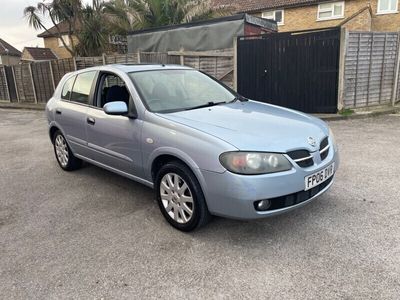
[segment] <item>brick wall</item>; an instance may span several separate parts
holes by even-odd
[[[391,31],[396,32],[400,31],[400,13],[382,14],[377,14],[377,4],[378,0],[371,0],[371,7],[373,15],[372,22],[372,30],[375,31]],[[399,1],[398,6],[399,11],[400,9],[400,0],[397,1]]]
[[[345,5],[344,18],[337,19],[331,20],[317,21],[318,5],[307,6],[295,8],[290,8],[284,9],[284,25],[280,25],[278,28],[279,32],[302,30],[324,28],[329,27],[333,27],[337,26],[347,18],[351,16],[363,8],[367,6],[367,0],[351,0],[349,1],[345,1]],[[261,16],[261,13],[257,13],[256,16]],[[362,30],[367,30],[370,28],[362,28]],[[364,23],[367,25],[367,22]]]
[[[365,9],[365,10],[356,16],[352,18],[342,26],[344,27],[351,31],[371,31],[372,29],[372,17],[369,9]]]
[[[67,51],[65,47],[60,47],[58,42],[58,38],[56,37],[47,37],[49,38],[44,38],[44,46],[53,50],[53,51],[57,56],[57,57],[61,59],[66,58],[70,58],[72,57],[70,53]],[[78,42],[76,37],[72,36],[73,39],[76,46],[77,42]]]
[[[356,16],[343,26],[350,30],[363,31],[400,31],[400,13],[377,15],[377,4],[378,0],[347,0],[345,3],[344,17],[339,19],[321,21],[317,21],[318,5],[307,6],[295,8],[288,8],[284,9],[284,25],[280,25],[277,29],[281,32],[322,28],[338,26],[344,21],[363,9],[370,5],[372,14],[367,10]],[[261,12],[253,14],[261,18]]]
[[[29,52],[24,49],[22,53],[21,60],[29,61],[33,60],[33,58]]]

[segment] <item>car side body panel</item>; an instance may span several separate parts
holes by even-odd
[[[333,181],[317,195],[299,204],[279,210],[261,212],[254,209],[254,201],[289,195],[304,190],[304,178],[334,163],[336,172],[339,165],[338,150],[329,136],[330,152],[322,162],[318,147],[307,144],[307,137],[312,136],[319,142],[330,134],[327,125],[322,121],[302,113],[275,106],[257,103],[252,101],[233,103],[216,107],[162,114],[150,112],[142,101],[127,73],[133,70],[189,69],[185,67],[153,65],[149,66],[115,66],[111,65],[85,69],[100,72],[110,72],[120,77],[124,82],[132,98],[137,114],[136,118],[107,115],[102,109],[93,106],[93,102],[85,105],[67,101],[61,99],[61,90],[67,79],[84,71],[79,71],[65,75],[56,89],[54,95],[47,103],[46,112],[50,131],[54,126],[63,133],[72,151],[77,157],[101,167],[149,186],[153,187],[154,177],[152,173],[152,167],[155,160],[164,155],[172,156],[184,162],[196,176],[204,194],[209,210],[211,214],[240,219],[254,219],[277,214],[304,205],[327,190]],[[293,166],[291,170],[272,174],[252,175],[240,175],[227,171],[218,160],[223,152],[240,151],[259,151],[283,153]],[[313,166],[301,168],[285,153],[297,149],[306,149],[315,158]],[[90,125],[87,121],[88,117],[93,118],[96,122]]]
[[[143,168],[141,152],[141,145],[140,140],[143,121],[136,119],[128,118],[124,116],[117,116],[107,115],[103,110],[96,108],[89,108],[87,112],[88,117],[95,119],[95,124],[85,123],[87,139],[87,144],[90,154],[87,156],[101,163],[135,176],[143,177]]]

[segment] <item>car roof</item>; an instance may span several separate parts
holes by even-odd
[[[126,73],[135,72],[145,71],[162,70],[180,69],[185,70],[189,70],[193,68],[179,65],[167,64],[114,64],[108,66],[116,68]]]

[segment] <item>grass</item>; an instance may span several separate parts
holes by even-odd
[[[340,115],[345,116],[351,116],[354,112],[354,110],[350,109],[342,109],[339,113]]]

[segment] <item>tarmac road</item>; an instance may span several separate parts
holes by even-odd
[[[89,165],[73,173],[64,172],[57,165],[49,139],[43,112],[0,109],[0,299],[112,299],[155,298],[176,299],[236,298],[305,299],[400,299],[400,115],[391,115],[359,120],[336,121],[330,123],[341,151],[341,165],[331,190],[308,205],[290,213],[269,219],[247,222],[216,218],[205,228],[189,234],[182,233],[167,225],[158,209],[151,189],[109,172]]]

